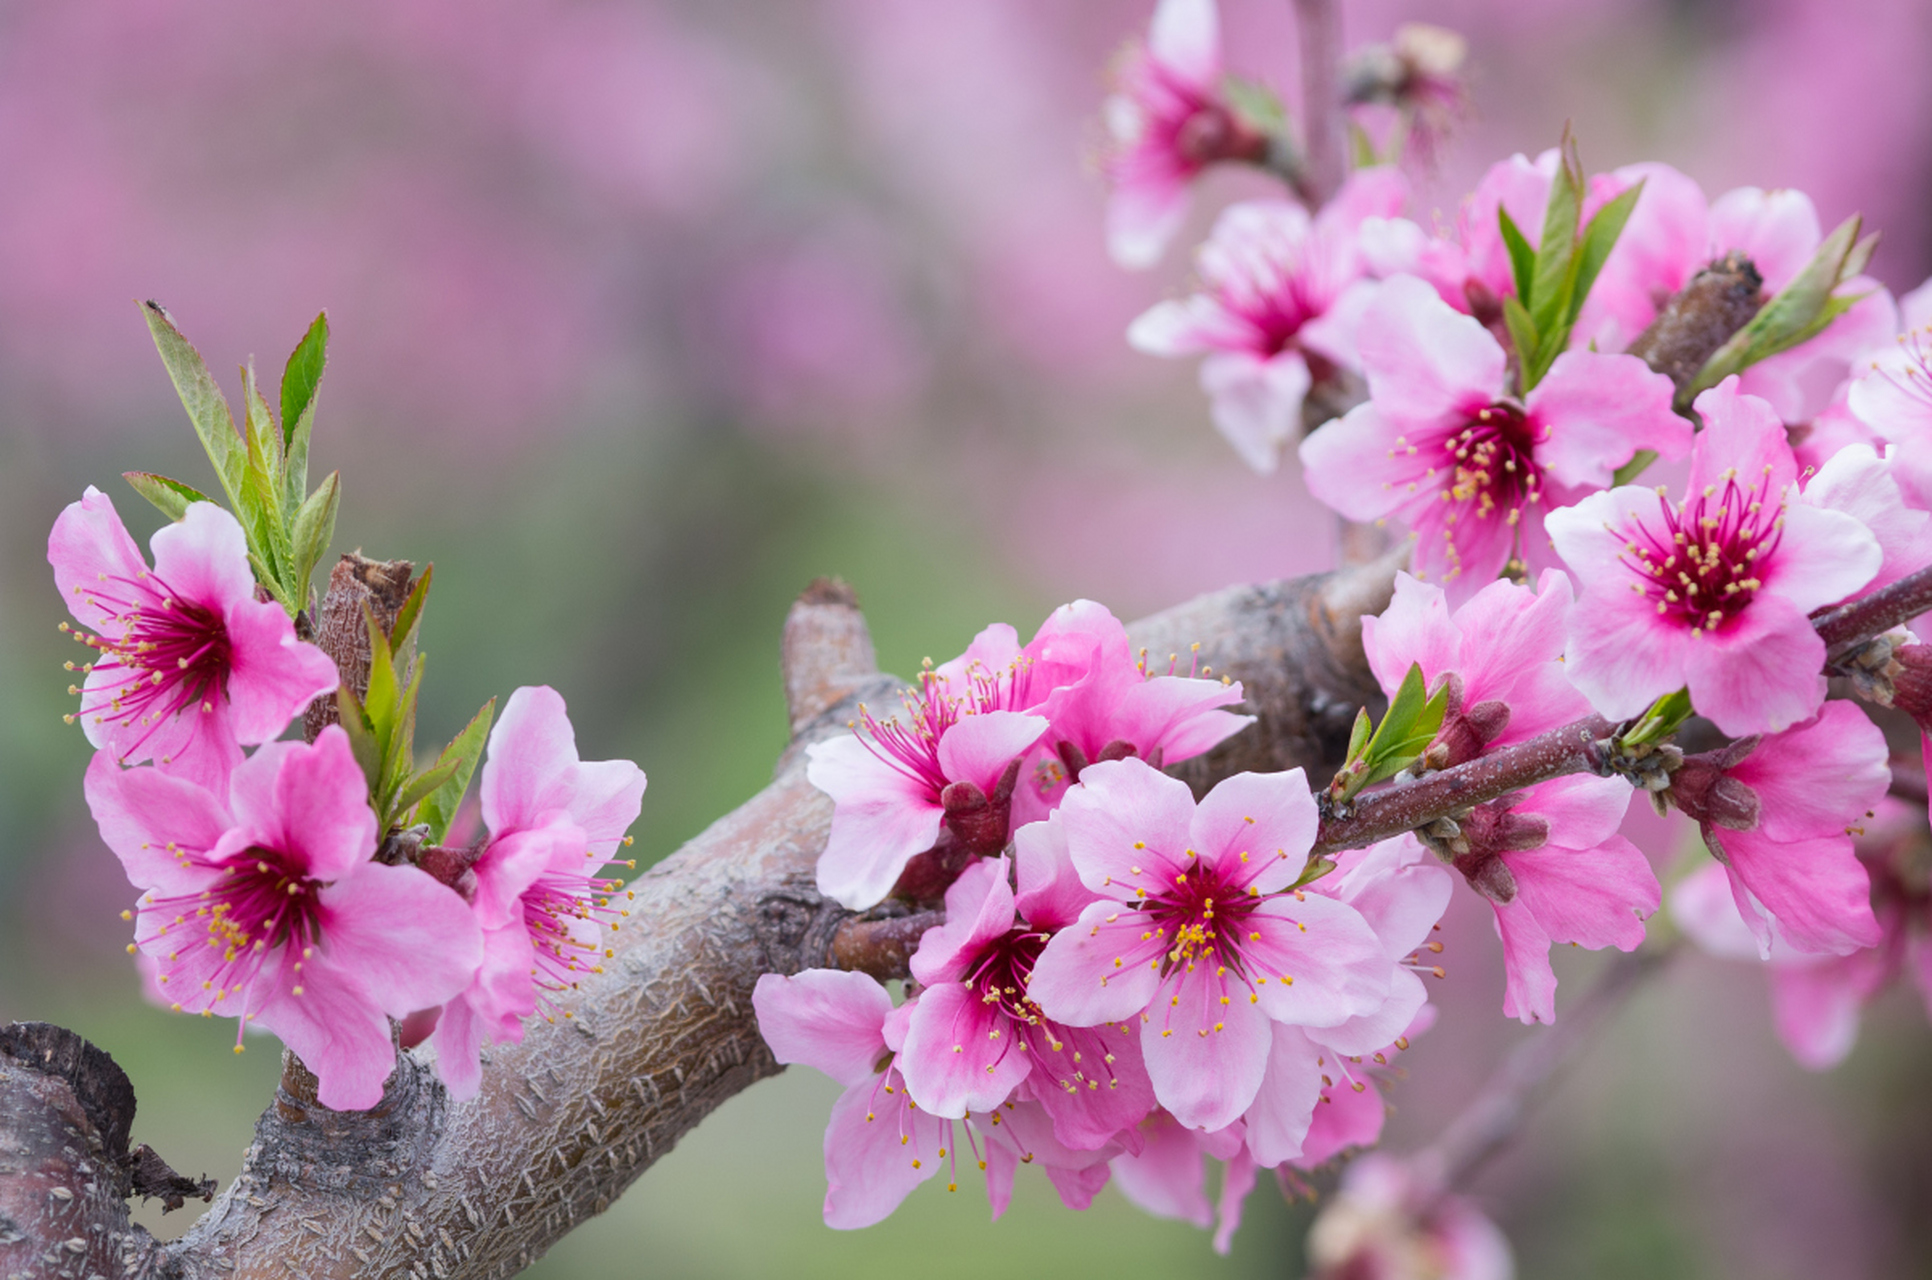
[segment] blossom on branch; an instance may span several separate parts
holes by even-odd
[[[211,503],[197,502],[152,537],[153,567],[148,566],[107,496],[92,486],[54,522],[47,554],[64,601],[83,629],[74,635],[94,652],[77,692],[82,702],[75,715],[91,743],[126,765],[154,759],[160,767],[220,794],[244,747],[277,738],[310,701],[337,688],[336,666],[318,647],[298,641],[287,613],[275,602],[258,600],[243,531],[233,516]]]
[[[1310,493],[1347,518],[1359,521],[1406,520],[1416,541],[1412,564],[1417,579],[1441,581],[1458,604],[1507,569],[1534,573],[1557,563],[1544,531],[1545,515],[1611,483],[1615,470],[1643,449],[1678,458],[1690,447],[1690,426],[1669,409],[1674,386],[1634,357],[1573,350],[1556,357],[1547,374],[1524,399],[1514,397],[1508,354],[1485,326],[1445,304],[1428,285],[1413,276],[1398,276],[1382,284],[1362,323],[1360,354],[1371,398],[1305,439],[1299,449]]]
[[[1224,211],[1197,257],[1202,290],[1184,299],[1164,301],[1137,318],[1128,330],[1128,341],[1139,350],[1162,356],[1206,355],[1199,374],[1216,426],[1249,466],[1263,475],[1274,472],[1282,449],[1301,434],[1304,398],[1315,384],[1334,379],[1336,370],[1357,368],[1355,331],[1372,290],[1357,239],[1365,218],[1394,216],[1407,198],[1407,183],[1395,168],[1379,167],[1353,173],[1336,196],[1312,217],[1299,205],[1280,200],[1245,202]]]
[[[86,775],[86,797],[104,838],[142,895],[135,911],[137,949],[154,963],[157,983],[178,1011],[238,1017],[237,1044],[250,1021],[275,1032],[317,1077],[319,1101],[339,1111],[375,1107],[395,1062],[389,1020],[449,999],[469,983],[482,958],[482,937],[462,898],[417,868],[375,863],[376,819],[368,804],[366,782],[340,726],[328,726],[314,744],[268,743],[234,769],[223,794],[150,767],[123,770],[110,750],[97,753]]]
[[[574,987],[585,973],[598,972],[609,953],[603,934],[615,927],[620,910],[610,904],[619,882],[597,874],[614,856],[640,811],[647,778],[630,760],[581,762],[562,696],[542,686],[516,689],[492,729],[479,786],[482,815],[489,832],[468,869],[474,880],[472,907],[484,941],[481,967],[465,990],[445,1004],[434,1031],[439,1073],[457,1099],[474,1096],[480,1084],[480,1050],[486,1042],[522,1042],[524,1019],[536,1013],[546,993]]]

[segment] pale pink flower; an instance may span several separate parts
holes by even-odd
[[[1392,602],[1379,616],[1363,618],[1363,641],[1369,664],[1385,694],[1393,696],[1412,666],[1419,666],[1427,689],[1434,691],[1445,679],[1449,684],[1449,704],[1428,763],[1443,769],[1472,759],[1486,750],[1518,743],[1589,714],[1589,703],[1569,682],[1562,663],[1566,616],[1574,600],[1569,578],[1558,570],[1544,570],[1534,590],[1507,580],[1491,582],[1451,613],[1444,589],[1398,572]]]
[[[1345,1173],[1338,1191],[1317,1219],[1307,1237],[1308,1255],[1318,1280],[1508,1280],[1515,1274],[1508,1242],[1497,1227],[1464,1197],[1436,1194],[1400,1160],[1371,1154],[1355,1161]]]
[[[1218,17],[1214,0],[1159,0],[1145,45],[1130,45],[1117,68],[1117,90],[1103,106],[1111,143],[1101,165],[1113,188],[1107,212],[1108,246],[1117,264],[1134,269],[1153,266],[1186,217],[1191,182],[1207,165],[1224,160],[1260,161],[1266,154],[1268,139],[1235,111],[1222,91]]]
[[[1569,943],[1595,950],[1609,945],[1630,952],[1645,939],[1643,921],[1660,906],[1660,886],[1644,855],[1618,832],[1634,791],[1623,779],[1573,775],[1537,784],[1508,799],[1476,807],[1458,822],[1467,851],[1454,856],[1454,864],[1470,886],[1490,902],[1504,947],[1506,982],[1503,1012],[1524,1022],[1554,1022],[1556,978],[1547,957],[1552,943]]]
[[[1290,889],[1304,869],[1319,818],[1302,773],[1241,774],[1222,782],[1197,806],[1187,786],[1135,758],[1092,765],[1059,810],[1074,866],[1088,889],[1101,896],[1072,925],[1056,934],[1036,961],[1029,993],[1049,1017],[1074,1026],[1139,1021],[1143,1054],[1157,1100],[1187,1126],[1215,1130],[1235,1121],[1255,1099],[1267,1067],[1273,1023],[1332,1028],[1384,1006],[1394,968],[1372,928],[1355,909],[1324,895]]]
[[[1116,1155],[1110,1162],[1116,1185],[1128,1200],[1151,1215],[1183,1221],[1204,1229],[1220,1221],[1214,1243],[1217,1252],[1225,1254],[1240,1220],[1242,1203],[1255,1181],[1255,1163],[1246,1155],[1239,1123],[1210,1132],[1185,1127],[1167,1111],[1154,1111],[1139,1125],[1139,1144],[1133,1152]],[[1208,1200],[1206,1181],[1206,1158],[1211,1156],[1226,1163],[1218,1208]]]
[[[1734,377],[1699,396],[1695,405],[1706,425],[1692,449],[1688,496],[1674,505],[1656,491],[1630,485],[1595,494],[1548,517],[1549,536],[1584,591],[1571,617],[1566,663],[1570,677],[1601,713],[1616,720],[1640,714],[1655,698],[1687,686],[1694,706],[1727,734],[1777,732],[1814,715],[1823,699],[1825,649],[1806,614],[1858,592],[1880,568],[1882,553],[1870,531],[1854,517],[1798,501],[1796,469],[1783,424],[1768,403],[1741,393]]]
[[[1872,354],[1848,390],[1848,407],[1857,418],[1890,445],[1886,453],[1909,504],[1921,510],[1932,509],[1932,281],[1905,298],[1902,304],[1913,326]]]
[[[1727,871],[1734,901],[1764,956],[1771,954],[1774,937],[1800,952],[1844,955],[1879,944],[1882,935],[1871,905],[1870,876],[1855,854],[1852,838],[1886,795],[1892,778],[1883,734],[1854,703],[1829,702],[1812,719],[1788,731],[1761,738],[1744,738],[1721,750],[1688,757],[1672,777],[1671,800],[1700,826],[1703,840]]]
[[[1641,181],[1645,187],[1579,318],[1577,333],[1612,351],[1627,347],[1655,318],[1664,303],[1705,266],[1735,251],[1747,257],[1761,276],[1766,299],[1785,287],[1810,262],[1824,239],[1816,211],[1808,195],[1791,189],[1739,188],[1709,202],[1694,181],[1666,164],[1646,162],[1623,167],[1606,176],[1606,192],[1613,195]],[[1743,391],[1766,399],[1789,422],[1806,422],[1822,410],[1847,375],[1856,356],[1896,330],[1896,310],[1889,293],[1874,280],[1860,276],[1840,291],[1861,299],[1820,334],[1793,349],[1754,364],[1741,375]]]
[[[1880,547],[1881,563],[1875,575],[1859,589],[1859,594],[1878,590],[1932,563],[1932,512],[1910,506],[1898,481],[1897,450],[1890,450],[1884,458],[1868,443],[1849,443],[1840,448],[1802,482],[1803,499],[1808,505],[1849,515],[1865,526]]]
[[[647,778],[631,761],[581,762],[562,697],[549,687],[523,687],[513,692],[491,732],[478,788],[487,834],[475,851],[462,851],[474,884],[472,906],[485,943],[482,966],[466,989],[446,1004],[434,1032],[439,1072],[455,1098],[473,1097],[480,1084],[480,1049],[486,1042],[521,1042],[524,1019],[536,1012],[545,993],[574,987],[586,972],[598,972],[608,952],[602,934],[613,927],[620,910],[610,905],[619,883],[595,874],[612,860],[639,812]]]
[[[156,980],[181,1011],[229,1015],[250,1022],[274,1031],[317,1075],[319,1101],[341,1111],[376,1106],[395,1061],[388,1020],[443,1002],[468,985],[483,956],[479,930],[461,897],[416,868],[375,863],[376,819],[368,804],[366,782],[340,726],[329,726],[313,745],[285,741],[264,745],[232,772],[225,796],[153,768],[121,769],[110,750],[97,753],[86,777],[86,795],[103,837],[142,894],[137,907],[136,946],[156,963]]]
[[[1049,689],[1030,709],[1049,718],[1050,728],[1028,756],[1013,806],[1016,823],[1045,818],[1089,763],[1134,756],[1163,768],[1202,754],[1254,721],[1224,708],[1240,704],[1244,693],[1239,682],[1178,674],[1177,657],[1170,657],[1169,674],[1154,674],[1145,657],[1135,658],[1123,625],[1103,606],[1083,599],[1055,610],[1020,659],[1031,673],[1034,697]]]
[[[1252,469],[1266,475],[1276,468],[1282,448],[1301,435],[1303,399],[1314,384],[1331,378],[1336,368],[1356,368],[1355,328],[1371,293],[1356,235],[1364,218],[1397,214],[1407,195],[1407,184],[1398,170],[1384,167],[1357,171],[1313,219],[1301,206],[1281,200],[1244,202],[1225,209],[1197,256],[1201,290],[1184,299],[1162,302],[1139,317],[1128,330],[1128,342],[1142,351],[1165,356],[1206,355],[1199,374],[1216,426]]]
[[[1545,514],[1611,482],[1615,470],[1641,449],[1679,458],[1690,446],[1691,427],[1670,410],[1672,383],[1633,357],[1574,350],[1558,356],[1541,382],[1520,402],[1512,397],[1507,353],[1476,319],[1453,311],[1419,278],[1399,276],[1381,284],[1361,330],[1360,351],[1371,399],[1303,440],[1300,451],[1310,492],[1353,521],[1404,519],[1416,540],[1413,563],[1417,578],[1442,580],[1458,603],[1511,566],[1535,572],[1554,563],[1544,531]]]
[[[298,641],[287,613],[278,604],[257,600],[243,531],[232,515],[211,503],[192,503],[183,518],[158,530],[150,541],[155,563],[150,570],[107,496],[90,486],[81,500],[63,510],[49,537],[48,556],[64,601],[83,629],[75,637],[95,651],[81,686],[78,718],[91,744],[110,751],[122,764],[150,760],[219,794],[243,747],[276,739],[312,699],[337,688],[336,666],[318,647]]]
[[[1027,992],[1033,967],[1053,931],[1071,924],[1094,895],[1085,891],[1071,865],[1057,821],[1024,827],[1015,837],[1021,889],[1016,900],[1004,857],[971,864],[946,892],[947,923],[927,931],[911,961],[911,974],[922,985],[899,1062],[915,1098],[930,1113],[950,1118],[991,1111],[1015,1095],[1036,1100],[1048,1115],[1059,1142],[1072,1149],[1097,1150],[1133,1125],[1155,1105],[1135,1032],[1121,1026],[1069,1027],[1047,1018]]]

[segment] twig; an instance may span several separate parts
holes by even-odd
[[[945,922],[945,913],[939,909],[879,920],[850,920],[840,925],[833,935],[829,952],[832,963],[839,968],[865,972],[882,979],[905,977],[908,973],[908,962],[926,931]]]
[[[1316,205],[1327,200],[1340,188],[1344,175],[1345,133],[1341,86],[1343,43],[1338,0],[1295,0],[1298,23],[1306,141],[1305,171]]]
[[[1814,625],[1830,650],[1829,659],[1835,660],[1860,643],[1932,610],[1932,565],[1907,575],[1883,588],[1814,619]]]

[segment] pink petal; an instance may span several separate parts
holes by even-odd
[[[1760,572],[1763,594],[1780,596],[1804,613],[1848,598],[1863,589],[1878,572],[1885,557],[1871,531],[1853,516],[1796,502],[1786,508],[1783,538]]]
[[[563,809],[586,831],[592,851],[608,859],[614,853],[626,829],[637,819],[646,782],[643,772],[629,761],[582,762],[563,699],[554,689],[540,686],[518,688],[504,705],[491,730],[479,791],[484,820],[490,831],[497,834],[538,824],[547,810]]]
[[[1427,1004],[1427,991],[1421,979],[1411,969],[1396,967],[1390,972],[1390,993],[1377,1009],[1350,1019],[1334,1027],[1304,1029],[1309,1039],[1318,1046],[1344,1057],[1362,1057],[1387,1048],[1410,1027]]]
[[[230,667],[227,688],[233,734],[241,744],[254,745],[276,739],[313,699],[335,690],[340,680],[334,662],[318,647],[297,640],[290,619],[280,605],[246,598],[230,601],[224,623],[230,647]]]
[[[1050,1024],[1025,1030],[1033,1065],[1028,1088],[1050,1120],[1056,1141],[1075,1151],[1097,1151],[1137,1124],[1157,1103],[1144,1065],[1138,1032],[1106,1023],[1089,1029]]]
[[[1846,514],[1865,526],[1879,546],[1883,557],[1878,572],[1862,589],[1874,591],[1932,563],[1932,513],[1907,507],[1889,461],[1881,459],[1869,444],[1849,444],[1831,456],[1805,486],[1804,501],[1809,505]]]
[[[1778,1036],[1801,1064],[1812,1070],[1826,1070],[1843,1061],[1855,1044],[1862,1008],[1889,980],[1893,972],[1881,947],[1808,963],[1774,964],[1769,971]]]
[[[1191,195],[1185,177],[1163,171],[1139,176],[1129,180],[1117,178],[1108,200],[1106,212],[1107,247],[1116,264],[1131,271],[1153,267],[1186,218]]]
[[[1797,951],[1841,955],[1879,943],[1882,934],[1871,909],[1869,877],[1846,836],[1778,840],[1761,829],[1752,832],[1712,831],[1728,860],[1733,890],[1740,911],[1759,938],[1761,951],[1768,950],[1770,935],[1764,917],[1775,920],[1778,934]]]
[[[466,999],[459,997],[444,1005],[432,1035],[437,1071],[452,1099],[462,1101],[473,1099],[481,1090],[481,1050],[488,1040],[487,1027]]]
[[[1506,981],[1503,1009],[1505,1016],[1518,1017],[1525,1025],[1533,1022],[1554,1023],[1554,999],[1557,980],[1547,958],[1551,939],[1527,904],[1519,900],[1506,905],[1492,903],[1497,932],[1503,943]]]
[[[1032,927],[1055,931],[1070,925],[1097,896],[1082,883],[1067,846],[1064,823],[1056,813],[1046,820],[1025,825],[1014,832],[1015,870],[1018,889],[1015,899],[1016,909]]]
[[[1318,894],[1306,894],[1302,900],[1284,896],[1263,901],[1246,919],[1238,950],[1256,984],[1259,1007],[1275,1020],[1299,1026],[1331,1027],[1379,1008],[1388,993],[1392,965],[1374,931],[1352,907]]]
[[[1333,420],[1304,438],[1299,447],[1304,483],[1316,499],[1345,517],[1359,521],[1378,520],[1401,511],[1426,509],[1423,504],[1438,504],[1439,487],[1426,473],[1440,455],[1441,431],[1422,432],[1396,423],[1371,402],[1357,406],[1341,419]]]
[[[1377,412],[1404,425],[1427,423],[1490,403],[1502,393],[1506,359],[1502,348],[1479,322],[1448,307],[1432,287],[1412,276],[1398,276],[1384,283],[1367,316],[1358,347]]]
[[[1602,778],[1587,774],[1574,774],[1538,783],[1520,793],[1514,811],[1547,818],[1551,829],[1548,846],[1560,846],[1571,851],[1589,848],[1612,838],[1621,827],[1634,792],[1628,783],[1616,778]]]
[[[1216,427],[1250,468],[1260,475],[1271,475],[1278,467],[1281,450],[1300,436],[1303,401],[1311,385],[1311,376],[1304,357],[1290,349],[1269,357],[1242,351],[1223,351],[1206,357],[1199,370],[1202,389],[1209,397],[1211,416]]]
[[[123,627],[108,610],[94,601],[92,593],[102,586],[102,577],[144,584],[147,563],[121,521],[111,499],[90,484],[79,501],[68,505],[56,520],[49,537],[47,553],[62,599],[76,619],[90,629],[118,634]],[[117,583],[116,595],[128,589],[126,583]]]
[[[521,921],[523,915],[522,896],[556,860],[559,852],[575,856],[580,862],[584,841],[583,832],[563,811],[552,811],[546,824],[532,829],[518,830],[492,841],[472,868],[476,877],[476,891],[472,905],[483,929],[498,929],[514,920]]]
[[[1790,282],[1815,253],[1823,237],[1815,208],[1807,195],[1792,189],[1765,190],[1751,186],[1727,192],[1712,203],[1709,218],[1709,245],[1712,258],[1737,249],[1749,256],[1764,278],[1767,298]]]
[[[366,779],[352,754],[346,733],[339,725],[329,725],[311,746],[296,742],[272,742],[261,747],[232,774],[230,800],[238,827],[245,828],[255,843],[298,858],[309,878],[324,881],[342,879],[374,856],[377,841],[376,818],[369,805]],[[410,1005],[400,1013],[440,1002],[440,998]]]
[[[247,556],[245,535],[235,517],[214,503],[191,503],[181,519],[163,526],[150,540],[156,579],[179,596],[225,616],[235,603],[254,599],[255,581]]]
[[[1676,293],[1711,257],[1707,244],[1707,201],[1697,183],[1680,172],[1662,163],[1642,163],[1615,169],[1613,177],[1630,186],[1641,180],[1645,186],[1593,289],[1578,327],[1585,334],[1597,331],[1596,316],[1612,316],[1617,324],[1617,346],[1624,346],[1652,322],[1657,312],[1656,298]]]
[[[1697,711],[1712,720],[1724,733],[1735,736],[1778,732],[1811,717],[1823,701],[1826,685],[1821,673],[1826,647],[1804,614],[1781,597],[1763,592],[1718,631],[1705,633],[1687,646],[1682,678]],[[1572,677],[1589,693],[1580,673]]]
[[[1156,1099],[1182,1123],[1194,1128],[1218,1129],[1234,1122],[1252,1104],[1265,1072],[1270,1046],[1270,1021],[1262,1010],[1248,1003],[1246,985],[1217,974],[1206,964],[1189,965],[1164,980],[1141,1028],[1142,1051]]]
[[[395,1059],[388,1021],[381,1008],[354,973],[319,951],[305,962],[300,975],[263,973],[258,982],[264,989],[256,1021],[273,1032],[317,1075],[319,1102],[336,1111],[370,1110],[381,1101],[385,1082],[394,1069]],[[299,976],[301,993],[296,995],[292,976]]]
[[[482,935],[468,906],[459,895],[417,868],[365,862],[336,882],[319,890],[323,947],[333,964],[356,975],[379,1009],[393,1017],[440,1004],[467,988],[483,960]]]
[[[1379,1140],[1386,1115],[1386,1107],[1375,1085],[1367,1080],[1360,1081],[1365,1087],[1358,1092],[1344,1075],[1335,1075],[1336,1084],[1322,1089],[1322,1100],[1314,1109],[1301,1157],[1293,1163],[1299,1168],[1313,1169],[1347,1150],[1372,1146]]]
[[[1781,839],[1840,837],[1880,803],[1892,782],[1883,732],[1852,702],[1827,702],[1813,720],[1765,739],[1729,772],[1760,796],[1761,825],[1769,837]]]
[[[998,1008],[982,1001],[974,991],[960,983],[948,982],[926,987],[918,997],[897,1062],[917,1103],[927,1112],[944,1118],[961,1119],[970,1111],[986,1112],[1004,1102],[1031,1071],[1031,1056],[1021,1049],[1015,1025]]]
[[[824,1207],[825,1224],[836,1229],[854,1229],[873,1225],[888,1216],[917,1185],[936,1174],[944,1162],[936,1153],[945,1143],[946,1122],[905,1106],[903,1088],[893,1072],[895,1094],[883,1094],[884,1074],[852,1085],[834,1105],[823,1142],[828,1186]]]
[[[1517,879],[1517,899],[1511,906],[1524,905],[1536,918],[1543,932],[1555,943],[1574,943],[1592,950],[1610,946],[1630,952],[1645,939],[1643,920],[1655,912],[1661,901],[1661,889],[1645,857],[1627,839],[1613,834],[1598,844],[1583,848],[1567,848],[1552,843],[1534,851],[1505,853],[1503,859]]]
[[[1049,721],[1043,717],[1008,711],[991,711],[963,716],[940,737],[937,753],[940,766],[948,781],[971,781],[989,796],[994,791],[1000,776],[1013,761],[1027,751],[1047,731]]]
[[[1589,714],[1589,702],[1569,681],[1561,661],[1574,594],[1567,575],[1554,569],[1543,572],[1535,592],[1502,579],[1485,587],[1455,612],[1455,627],[1466,636],[1479,638],[1463,642],[1464,707],[1495,698],[1510,706],[1509,724],[1491,745],[1510,745]]]
[[[133,886],[170,896],[199,890],[210,876],[205,869],[184,866],[169,847],[192,853],[205,853],[215,848],[232,821],[215,795],[194,783],[150,769],[123,770],[108,751],[95,754],[85,774],[84,792],[104,842],[116,854]]]
[[[759,978],[752,997],[761,1032],[778,1062],[811,1065],[844,1086],[855,1087],[873,1079],[878,1062],[887,1050],[881,1028],[894,1006],[886,989],[868,974],[817,968],[794,975],[765,974]]]
[[[1776,496],[1797,480],[1796,466],[1782,419],[1764,399],[1744,393],[1735,374],[1697,396],[1693,406],[1704,422],[1704,428],[1697,436],[1691,452],[1691,470],[1686,492],[1694,494],[1712,485],[1722,486],[1733,474],[1742,487],[1749,489],[1768,479],[1769,493]]]
[[[807,779],[834,799],[835,805],[827,847],[817,863],[818,890],[853,910],[862,910],[884,899],[912,857],[932,847],[940,833],[943,811],[928,787],[886,764],[855,736],[844,736],[808,747]]]
[[[1153,17],[1148,39],[1148,50],[1167,69],[1194,87],[1208,89],[1213,87],[1220,74],[1220,56],[1218,18],[1213,0],[1160,0]]]
[[[1155,305],[1132,322],[1126,334],[1130,347],[1147,354],[1172,357],[1200,354],[1211,351],[1252,349],[1258,337],[1254,325],[1230,312],[1220,301],[1208,294],[1195,294],[1183,299],[1170,299]]]
[[[1229,1253],[1233,1234],[1239,1229],[1244,1201],[1256,1183],[1258,1170],[1256,1162],[1244,1152],[1238,1152],[1226,1162],[1217,1207],[1217,1223],[1212,1242],[1215,1252],[1224,1256]]]
[[[1691,449],[1692,426],[1670,409],[1675,384],[1634,357],[1572,350],[1559,355],[1526,400],[1532,430],[1540,429],[1534,452],[1537,463],[1560,483],[1607,488],[1613,483],[1613,473],[1640,449],[1650,449],[1667,458],[1681,458]]]
[[[1370,666],[1384,692],[1392,696],[1412,665],[1420,665],[1425,685],[1432,690],[1446,673],[1462,670],[1461,629],[1452,622],[1442,587],[1421,582],[1406,572],[1396,573],[1392,603],[1378,616],[1364,617],[1362,622],[1364,646]],[[1498,583],[1484,590],[1479,599],[1506,584]]]
[[[1276,1023],[1271,1028],[1271,1044],[1264,1080],[1244,1117],[1246,1142],[1255,1160],[1268,1168],[1299,1157],[1321,1092],[1321,1048],[1310,1041],[1301,1029]]]
[[[1740,914],[1732,893],[1728,872],[1723,865],[1711,860],[1673,886],[1669,899],[1671,916],[1699,948],[1709,954],[1729,959],[1760,959],[1759,943]]]
[[[988,943],[1005,936],[1015,925],[1015,898],[1008,881],[1009,865],[1004,855],[993,859],[980,859],[968,866],[945,892],[945,923],[927,930],[910,961],[911,973],[924,986],[959,982],[980,957]]]
[[[1199,856],[1200,864],[1245,887],[1252,887],[1265,894],[1279,892],[1298,879],[1306,864],[1320,821],[1303,769],[1298,768],[1284,773],[1240,773],[1219,782],[1197,806],[1190,828],[1189,845]]]
[[[1136,917],[1139,913],[1123,911],[1119,902],[1103,901],[1088,906],[1076,922],[1052,937],[1033,967],[1027,993],[1050,1019],[1076,1027],[1126,1021],[1148,1006],[1160,982],[1160,961],[1167,949],[1163,937],[1143,938],[1148,931]]]
[[[988,673],[1004,671],[1020,656],[1020,648],[1015,630],[1010,624],[994,623],[981,630],[959,657],[942,664],[935,669],[935,675],[957,691],[962,692],[969,683],[975,669]]]
[[[1157,1115],[1144,1124],[1145,1145],[1138,1155],[1119,1155],[1110,1162],[1116,1184],[1129,1201],[1154,1216],[1183,1220],[1204,1229],[1211,1224],[1214,1215],[1206,1197],[1204,1156],[1197,1136],[1168,1116]]]
[[[1380,842],[1366,850],[1340,855],[1338,869],[1309,886],[1309,891],[1336,898],[1355,909],[1374,930],[1390,959],[1398,960],[1423,944],[1446,909],[1454,889],[1450,873],[1412,837],[1404,836]]]
[[[1069,851],[1084,883],[1097,893],[1109,893],[1126,900],[1137,884],[1168,883],[1187,868],[1184,856],[1195,805],[1187,785],[1160,772],[1136,757],[1091,765],[1083,772],[1078,786],[1069,791],[1061,807]]]

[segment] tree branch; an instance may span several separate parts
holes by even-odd
[[[1345,130],[1341,81],[1344,48],[1338,0],[1295,0],[1298,24],[1306,142],[1305,167],[1309,192],[1316,206],[1333,196],[1344,180]]]

